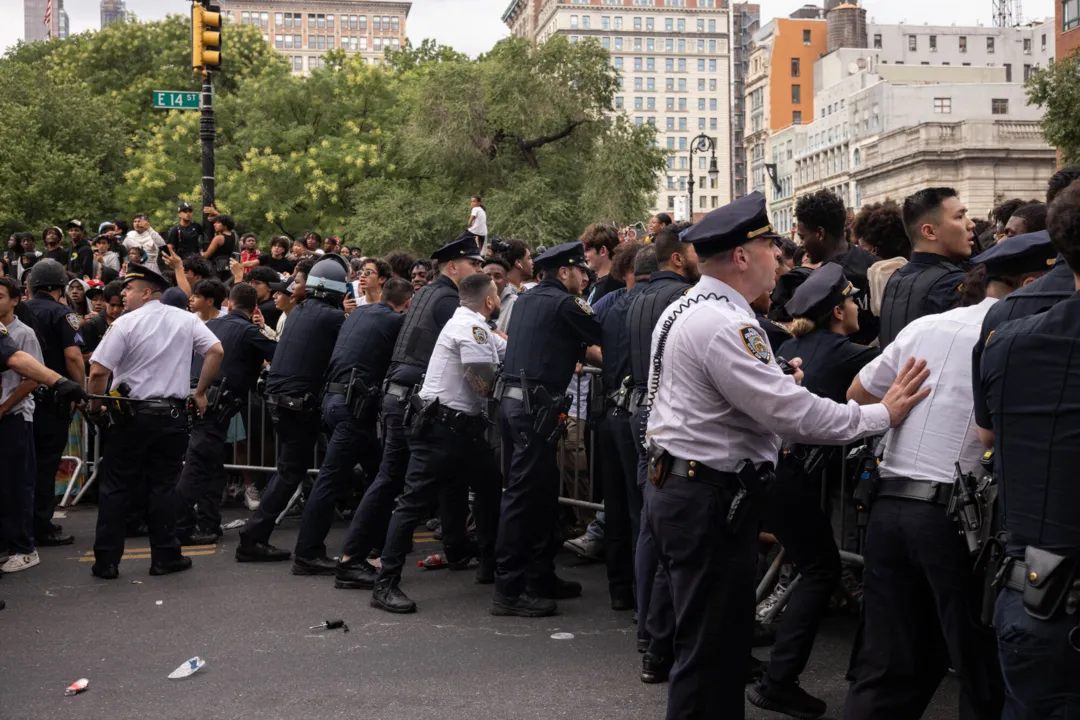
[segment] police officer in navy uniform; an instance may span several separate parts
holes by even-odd
[[[149,267],[130,264],[124,279],[123,297],[126,310],[103,337],[92,359],[88,387],[92,396],[104,395],[111,376],[112,388],[132,400],[110,402],[114,413],[102,408],[100,400],[90,400],[89,417],[101,423],[105,411],[115,425],[101,466],[98,515],[94,545],[93,575],[104,580],[116,580],[124,546],[126,516],[133,493],[143,487],[150,507],[147,514],[151,552],[150,575],[161,575],[187,570],[193,565],[191,559],[182,555],[175,533],[176,491],[188,438],[186,411],[190,395],[198,414],[204,415],[208,406],[207,393],[221,363],[224,351],[219,340],[193,313],[165,305],[159,301],[169,282]],[[189,376],[193,354],[203,355],[202,369],[195,390],[190,388]]]
[[[839,449],[798,444],[788,449],[785,461],[780,464],[775,481],[769,486],[764,528],[775,535],[801,578],[797,587],[791,588],[789,601],[779,625],[769,662],[763,678],[747,691],[747,697],[755,706],[800,717],[821,715],[827,704],[807,693],[792,691],[809,660],[818,626],[841,576],[841,561],[830,521],[820,505],[821,487],[826,473],[835,477],[842,471],[843,457]],[[856,299],[859,292],[840,264],[831,262],[812,272],[787,303],[786,310],[795,320],[792,327],[794,337],[773,350],[778,356],[791,360],[799,357],[804,374],[802,386],[816,395],[845,404],[847,390],[858,371],[880,353],[877,349],[853,343],[850,338],[857,334],[861,317]]]
[[[408,433],[403,421],[413,390],[421,384],[439,333],[456,311],[459,304],[457,287],[466,276],[481,272],[482,257],[474,235],[462,236],[433,253],[432,259],[439,261],[439,277],[422,288],[414,295],[397,338],[386,377],[382,405],[383,453],[378,475],[366,492],[351,522],[343,547],[343,557],[362,559],[385,538],[395,500],[402,490],[409,456]],[[345,578],[358,580],[362,588],[373,573],[361,565]],[[451,562],[468,562],[468,558],[455,558]],[[466,523],[464,517],[452,522]]]
[[[691,243],[683,242],[682,233],[690,226],[686,222],[660,228],[654,239],[659,270],[650,275],[648,285],[632,303],[627,314],[631,369],[633,389],[630,401],[631,423],[638,457],[637,482],[643,497],[643,513],[640,519],[635,560],[635,577],[638,618],[638,652],[649,651],[643,659],[642,680],[649,683],[665,681],[672,656],[671,642],[674,625],[669,587],[665,575],[657,574],[658,556],[644,514],[645,500],[653,490],[647,479],[648,459],[644,444],[646,411],[648,400],[648,385],[651,369],[651,337],[657,322],[667,307],[684,296],[700,276],[696,251]],[[650,650],[650,637],[657,646]]]
[[[957,304],[965,273],[960,267],[970,256],[974,244],[973,223],[967,214],[967,209],[953,188],[931,187],[918,191],[904,200],[903,220],[913,247],[910,259],[891,276],[883,292],[881,310],[880,347],[886,348],[905,326],[913,320],[928,314],[944,312]]]
[[[772,238],[763,195],[755,192],[710,213],[684,235],[698,252],[702,278],[679,303],[668,307],[654,332],[655,361],[649,384],[656,390],[649,411],[647,436],[650,452],[650,480],[657,486],[646,501],[646,519],[659,550],[660,563],[669,576],[675,613],[674,664],[670,672],[667,719],[745,718],[744,684],[751,647],[754,606],[754,580],[762,489],[777,459],[782,439],[837,445],[880,432],[903,417],[926,392],[918,390],[927,372],[913,361],[881,404],[871,407],[841,405],[816,396],[797,384],[801,376],[796,364],[794,377],[783,373],[748,303],[773,287],[779,252]]]
[[[579,296],[587,277],[584,248],[579,241],[553,247],[534,259],[534,267],[542,270],[542,282],[517,298],[507,334],[509,339],[502,374],[504,387],[500,394],[504,465],[508,464],[509,473],[502,501],[496,556],[495,591],[491,614],[533,617],[553,614],[557,608],[554,600],[576,597],[581,594],[581,584],[556,577],[553,562],[559,545],[554,535],[558,503],[556,451],[557,427],[552,414],[564,398],[577,362],[587,360],[595,365],[602,365],[598,346],[602,331],[588,303]]]
[[[264,363],[273,359],[278,344],[251,319],[257,305],[257,291],[246,282],[234,286],[230,292],[230,311],[207,322],[206,326],[222,343],[224,358],[212,385],[210,401],[211,411],[194,419],[185,458],[184,468],[177,489],[181,504],[177,522],[177,535],[182,545],[200,545],[214,543],[221,534],[221,517],[219,509],[225,478],[225,454],[229,425],[241,408],[247,405],[248,395],[254,388]],[[192,388],[196,387],[202,370],[202,359],[197,356],[192,361],[191,378]]]
[[[460,307],[441,330],[418,399],[424,406],[414,416],[409,444],[410,452],[405,487],[392,516],[382,552],[381,567],[370,605],[394,613],[412,613],[417,606],[399,587],[404,561],[412,546],[413,529],[423,520],[425,510],[441,495],[458,487],[473,486],[475,497],[474,509],[481,562],[476,574],[476,583],[491,584],[502,479],[493,450],[484,435],[489,423],[484,411],[494,388],[499,364],[505,354],[506,341],[487,327],[488,321],[500,308],[498,289],[485,273],[465,277],[459,287]],[[448,551],[466,539],[446,536],[447,527],[443,537]]]
[[[368,576],[367,588],[371,587],[374,572],[365,572],[367,564],[364,557],[336,562],[326,560],[325,539],[333,520],[336,500],[352,481],[354,465],[360,462],[369,478],[376,473],[381,452],[376,429],[382,383],[412,295],[412,284],[400,279],[389,279],[383,289],[381,302],[359,307],[350,313],[338,334],[327,371],[322,403],[322,421],[329,438],[326,453],[305,508],[295,548],[292,573],[299,575],[324,575],[337,571],[336,587],[359,587],[357,573]]]
[[[65,269],[57,260],[44,259],[33,265],[27,285],[34,294],[25,307],[32,313],[39,336],[43,339],[42,352],[46,366],[82,387],[85,382],[85,367],[78,341],[79,317],[60,301],[68,280]],[[35,392],[34,430],[37,476],[35,491],[33,529],[36,547],[66,545],[74,542],[74,536],[63,533],[61,526],[52,523],[56,494],[55,481],[62,455],[67,443],[71,412],[70,402],[59,399],[52,391],[40,390]]]
[[[284,511],[297,488],[304,480],[311,463],[320,427],[318,421],[318,398],[338,333],[346,317],[341,307],[348,289],[345,267],[339,256],[329,256],[315,264],[306,280],[306,299],[293,310],[275,352],[266,384],[266,400],[274,423],[277,440],[277,471],[272,477],[254,515],[240,532],[240,543],[235,553],[238,562],[267,562],[288,560],[291,554],[270,544],[269,539],[279,514]]]
[[[1006,689],[1004,720],[1071,717],[1080,704],[1080,551],[1080,485],[1075,481],[1080,452],[1075,429],[1080,426],[1080,385],[1077,381],[1076,364],[1080,334],[1080,293],[1075,292],[1043,313],[1001,324],[987,340],[982,352],[981,378],[975,378],[975,414],[981,440],[994,450],[994,467],[999,486],[998,511],[1005,534],[1005,561],[999,573],[1002,586],[996,602],[993,621],[998,637],[998,652]],[[1074,182],[1056,196],[1047,214],[1050,238],[1074,275],[1074,288],[1080,288],[1080,182]]]

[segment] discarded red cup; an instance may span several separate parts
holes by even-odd
[[[448,566],[448,562],[444,555],[438,554],[431,554],[423,560],[417,561],[417,566],[424,569],[431,570],[444,568]]]
[[[88,687],[89,681],[85,677],[74,682],[66,688],[65,693],[66,696],[73,696],[85,691]]]

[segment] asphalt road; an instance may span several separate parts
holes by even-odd
[[[216,546],[192,551],[195,567],[186,573],[150,578],[147,540],[131,538],[118,581],[105,582],[89,575],[95,508],[69,510],[63,526],[78,536],[75,546],[43,549],[40,567],[2,578],[0,593],[9,607],[0,613],[0,717],[4,720],[326,720],[361,717],[399,720],[554,719],[617,720],[664,718],[666,686],[646,686],[636,678],[640,664],[630,615],[609,610],[602,564],[583,565],[570,556],[560,556],[560,575],[583,582],[585,597],[560,603],[560,615],[541,619],[496,618],[488,614],[491,586],[474,586],[472,573],[407,569],[402,586],[421,607],[415,616],[394,616],[368,607],[368,592],[335,590],[330,578],[292,577],[287,564],[255,565],[234,562],[235,529]],[[837,617],[826,620],[802,686],[829,702],[828,718],[841,718],[846,683],[843,677],[854,627],[853,619]],[[947,678],[926,718],[942,720],[956,717],[956,682]],[[198,654],[207,665],[187,680],[169,680],[165,677],[187,659]],[[298,521],[286,520],[272,538],[276,545],[292,548]],[[309,626],[334,618],[344,618],[352,631],[309,631]],[[64,687],[82,676],[90,680],[88,692],[65,698]],[[416,556],[440,549],[424,533],[417,534]],[[345,529],[338,524],[331,533],[329,548],[338,548]],[[748,705],[748,718],[781,718]],[[556,632],[573,633],[571,640],[551,639]],[[226,511],[226,521],[248,513]]]

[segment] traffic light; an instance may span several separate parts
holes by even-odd
[[[221,24],[220,7],[210,5],[204,6],[198,2],[193,2],[191,11],[192,29],[192,64],[194,72],[203,72],[220,68]]]

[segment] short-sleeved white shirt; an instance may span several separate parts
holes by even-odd
[[[745,458],[757,465],[777,462],[782,440],[819,444],[840,444],[885,431],[889,425],[888,409],[879,404],[862,407],[851,401],[845,405],[814,395],[782,372],[746,298],[722,281],[705,275],[689,292],[666,308],[652,335],[652,354],[655,358],[659,337],[669,318],[675,317],[665,344],[661,370],[648,424],[648,442],[681,459],[698,461],[718,471],[733,472]]]
[[[485,408],[485,399],[478,396],[466,379],[464,366],[468,364],[485,363],[499,364],[505,355],[506,341],[490,330],[483,315],[462,306],[457,309],[440,333],[430,359],[423,385],[419,393],[422,400],[428,401],[437,397],[442,405],[470,415],[479,415]]]
[[[191,386],[190,378],[192,353],[202,354],[220,342],[196,314],[161,304],[156,299],[133,311],[124,313],[109,328],[94,353],[92,360],[110,370],[113,375],[113,388],[126,381],[131,389],[131,397],[138,399],[168,398],[183,399],[189,395]]]
[[[478,206],[471,209],[470,217],[472,221],[469,226],[468,230],[474,234],[486,237],[488,233],[486,221],[486,213],[483,207]]]
[[[882,477],[897,477],[951,484],[954,479],[954,464],[958,461],[965,473],[977,471],[984,449],[978,437],[974,417],[972,381],[972,351],[979,337],[983,319],[997,299],[987,298],[977,305],[921,317],[906,326],[882,354],[859,372],[859,379],[865,390],[882,398],[894,381],[900,369],[909,357],[926,360],[930,373],[927,383],[932,387],[931,394],[914,408],[904,421],[885,435],[885,451],[879,469]]]

